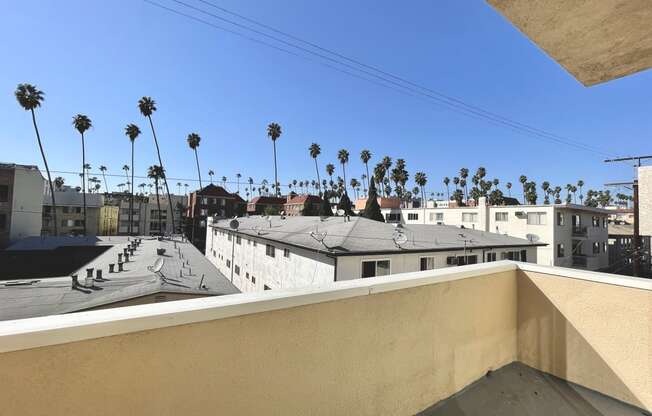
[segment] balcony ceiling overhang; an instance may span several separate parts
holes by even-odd
[[[486,1],[584,85],[590,86],[639,72],[652,67],[652,0],[541,0],[537,1],[519,0],[488,0]]]

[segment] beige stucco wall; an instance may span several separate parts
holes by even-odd
[[[652,291],[597,283],[589,281],[523,271],[519,271],[518,288],[518,359],[523,363],[643,408],[652,409]]]
[[[295,415],[411,415],[456,392],[491,369],[496,369],[516,359],[516,271],[502,273],[256,314],[0,354],[0,377],[3,381],[0,397],[3,413],[14,415],[179,415],[243,415],[262,414]]]
[[[652,166],[642,166],[638,168],[639,194],[639,218],[640,222],[639,231],[641,235],[652,236]]]

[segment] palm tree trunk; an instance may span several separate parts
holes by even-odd
[[[370,178],[369,173],[368,162],[365,162],[366,171],[367,177],[366,176],[367,182],[367,190],[369,189],[370,185]]]
[[[198,155],[196,147],[194,150],[196,159],[196,166],[197,166],[200,189],[199,191],[200,193],[202,189],[202,185],[200,169],[198,158]],[[194,245],[195,230],[196,224],[196,216],[197,216],[193,211],[193,225],[192,227],[191,238]],[[198,199],[199,200],[201,200],[199,194],[196,194],[195,205],[196,207]]]
[[[274,162],[275,184],[275,193],[278,198],[279,194],[280,196],[278,187],[277,185],[278,183],[277,168],[277,160],[276,151],[275,140],[273,140],[273,144]]]
[[[342,163],[343,172],[344,186],[344,193],[348,195],[347,190],[346,174],[345,169],[345,165],[346,164]]]
[[[104,191],[108,193],[109,191],[105,175],[105,173],[103,170],[102,173],[105,185],[106,191]]]
[[[86,218],[87,218],[86,213],[86,191],[85,178],[86,174],[85,163],[85,150],[84,135],[85,134],[81,133],[82,151],[82,184],[83,206],[83,211],[84,223],[83,227],[84,231],[84,237],[87,233]]]
[[[55,201],[54,188],[45,154],[43,149],[39,132],[36,121],[35,116],[33,108],[31,111],[32,119],[36,134],[38,143],[47,174],[49,186],[51,194],[52,208],[52,216],[54,223],[54,236],[58,235],[58,227],[56,211],[56,205]]]
[[[162,224],[161,213],[159,196],[158,187],[158,180],[155,180],[156,192],[156,198],[158,211],[158,215],[159,235],[163,235],[162,230]]]
[[[167,174],[163,179],[165,184],[166,192],[168,198],[171,217],[172,233],[175,232],[174,213],[173,213],[169,189],[167,182]],[[162,160],[160,155],[160,151],[156,135],[152,120],[150,115],[148,118],[153,135],[155,142],[159,164],[165,172],[162,162]]]
[[[317,176],[317,185],[316,183],[317,188],[319,191],[319,196],[321,197],[322,194],[321,189],[321,184],[318,166],[317,162],[317,158],[315,157],[314,159]]]
[[[131,142],[131,193],[130,197],[129,220],[129,231],[130,235],[133,235],[133,212],[134,190],[134,139]]]

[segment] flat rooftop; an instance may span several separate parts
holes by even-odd
[[[650,36],[650,22],[652,22],[652,3],[648,0],[606,0],[579,1],[557,0],[524,1],[502,0],[488,0],[486,1],[585,86],[590,86],[639,72],[652,67],[652,36]]]
[[[250,216],[236,219],[239,223],[238,233],[270,241],[276,241],[314,251],[327,252],[332,255],[351,255],[375,253],[395,253],[457,250],[467,248],[521,247],[545,245],[540,243],[533,243],[528,240],[500,234],[445,225],[408,224],[399,226],[355,216],[348,218],[342,217],[292,216],[283,217],[276,216]],[[231,219],[214,221],[212,227],[229,231],[233,231],[230,227]]]
[[[193,245],[186,241],[142,237],[142,243],[128,263],[123,264],[124,271],[118,272],[118,256],[134,237],[112,236],[108,237],[35,237],[22,240],[8,249],[26,251],[50,250],[62,247],[104,246],[108,248],[77,270],[80,286],[73,288],[71,277],[67,275],[47,278],[17,279],[0,281],[0,320],[18,319],[66,313],[90,309],[154,294],[171,294],[195,296],[215,296],[238,293],[238,289],[207,260]],[[91,287],[85,287],[86,268],[102,269],[102,279],[94,279]],[[164,262],[158,274],[152,269],[158,261]],[[116,272],[109,274],[109,266],[113,262]],[[166,249],[163,255],[157,255],[157,249]]]
[[[602,416],[606,415],[639,416],[649,414],[640,409],[600,393],[540,371],[518,362],[513,362],[484,376],[461,391],[417,415],[420,416],[485,416],[490,415],[513,416]]]

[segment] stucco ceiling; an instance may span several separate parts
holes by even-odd
[[[486,1],[583,84],[589,86],[625,76],[644,70],[652,66],[652,0],[488,0]]]

